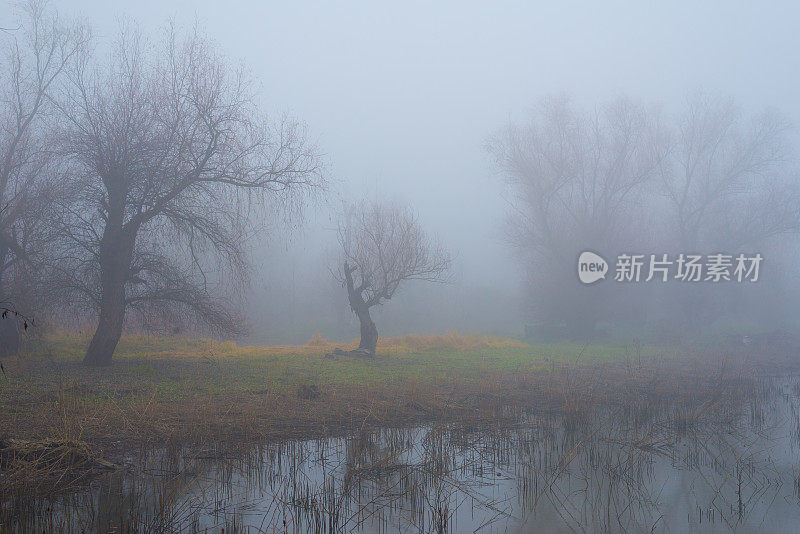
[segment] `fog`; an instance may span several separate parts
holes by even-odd
[[[509,203],[508,192],[486,148],[487,139],[510,122],[525,121],[541,99],[552,94],[568,94],[577,106],[590,109],[622,95],[659,108],[666,117],[677,114],[689,97],[699,92],[731,99],[747,112],[776,107],[793,124],[800,118],[796,89],[800,80],[800,65],[792,59],[800,44],[795,25],[800,9],[793,1],[759,5],[747,2],[675,2],[656,6],[639,2],[511,2],[407,3],[395,6],[372,2],[182,2],[142,1],[123,6],[116,3],[80,0],[57,6],[64,16],[89,22],[100,49],[109,44],[123,20],[134,20],[145,32],[159,31],[170,18],[185,29],[197,23],[233,62],[245,65],[259,85],[259,106],[274,115],[286,111],[307,124],[309,134],[326,158],[329,191],[309,204],[302,221],[288,237],[281,228],[252,242],[251,286],[246,292],[247,341],[262,343],[304,342],[318,330],[333,338],[348,339],[357,332],[357,323],[347,306],[347,295],[331,275],[331,256],[336,248],[336,223],[344,204],[364,199],[389,199],[412,206],[425,229],[453,253],[451,282],[439,286],[412,282],[379,312],[386,334],[470,330],[520,336],[527,321],[525,270],[513,257],[504,239],[503,224]]]
[[[500,227],[507,206],[504,191],[484,147],[487,137],[510,120],[524,119],[540,98],[552,93],[565,93],[588,107],[621,94],[676,112],[691,92],[701,91],[731,98],[744,108],[777,107],[794,123],[800,114],[796,91],[800,77],[800,65],[790,59],[799,47],[795,24],[800,8],[790,2],[757,5],[745,2],[685,2],[655,5],[632,2],[597,2],[408,3],[393,8],[380,3],[272,2],[141,2],[123,7],[107,2],[73,2],[64,10],[91,20],[101,37],[113,35],[123,13],[148,28],[158,28],[168,17],[185,26],[197,21],[231,58],[242,61],[262,85],[263,107],[274,112],[288,110],[305,122],[329,160],[331,200],[306,212],[304,225],[288,240],[275,235],[256,244],[250,321],[253,342],[300,342],[320,330],[335,337],[346,336],[347,298],[342,290],[334,310],[315,294],[328,274],[326,250],[334,246],[335,214],[341,203],[364,198],[390,198],[412,204],[425,227],[455,252],[454,279],[447,287],[410,288],[387,308],[389,332],[481,329],[480,319],[496,319],[482,328],[508,335],[521,335],[523,278],[503,241]],[[483,294],[482,302],[464,298],[467,289]],[[332,312],[338,317],[338,327],[330,326]],[[281,282],[291,273],[291,285]]]
[[[794,532],[800,521],[800,191],[799,6],[796,2],[330,2],[34,0],[0,1],[0,532],[496,532]]]

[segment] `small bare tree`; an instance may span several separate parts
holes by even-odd
[[[303,127],[287,118],[269,123],[258,108],[247,78],[241,71],[234,71],[197,31],[183,39],[170,27],[163,40],[143,40],[139,33],[124,28],[108,63],[93,64],[89,57],[71,72],[61,103],[65,123],[60,136],[60,149],[71,165],[70,196],[62,205],[63,252],[54,264],[63,277],[62,286],[83,297],[81,302],[98,314],[99,322],[83,362],[92,365],[108,365],[123,330],[127,309],[150,317],[190,318],[216,330],[237,330],[238,318],[220,294],[246,273],[245,244],[259,209],[282,210],[299,202],[305,194],[323,186],[321,157],[305,140]]]
[[[4,59],[0,63],[0,303],[14,301],[16,306],[0,308],[5,321],[0,321],[0,355],[17,352],[19,344],[19,325],[20,313],[31,314],[33,296],[41,284],[37,274],[43,254],[52,241],[50,209],[61,188],[53,169],[54,160],[49,137],[53,107],[51,99],[57,83],[85,43],[85,34],[80,27],[63,24],[42,0],[31,0],[19,5],[19,27],[0,31],[0,49]]]
[[[413,213],[409,210],[390,203],[372,203],[360,202],[348,210],[339,225],[338,237],[343,255],[343,264],[340,278],[346,286],[350,307],[360,321],[360,339],[359,350],[371,355],[375,354],[378,337],[377,328],[370,315],[370,308],[379,305],[393,297],[401,284],[410,280],[422,280],[436,282],[445,281],[451,262],[450,255],[440,246],[432,242],[422,229]]]

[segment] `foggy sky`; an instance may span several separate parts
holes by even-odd
[[[518,274],[498,236],[505,203],[484,146],[487,136],[511,120],[521,120],[543,95],[565,91],[588,106],[623,93],[650,103],[679,107],[689,92],[700,90],[731,97],[742,106],[755,109],[768,105],[781,109],[795,124],[800,118],[800,101],[797,97],[800,5],[795,2],[563,2],[277,2],[141,0],[126,6],[110,1],[80,0],[56,5],[65,15],[90,21],[99,40],[113,37],[123,14],[139,22],[148,31],[161,27],[170,16],[185,28],[196,20],[232,59],[246,65],[261,85],[262,107],[272,112],[288,111],[308,124],[312,136],[329,159],[333,192],[345,200],[388,197],[413,204],[424,225],[456,253],[456,276],[462,280],[484,280],[486,284],[514,284]],[[311,251],[334,238],[334,222],[322,209],[309,214],[305,234],[294,245]]]

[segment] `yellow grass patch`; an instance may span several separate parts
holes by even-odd
[[[399,337],[379,338],[377,352],[383,354],[406,354],[429,350],[451,350],[456,351],[482,349],[529,348],[529,345],[521,341],[502,337],[469,334],[454,332],[449,332],[441,335],[407,335]],[[271,354],[275,355],[290,354],[297,354],[310,355],[330,352],[337,348],[348,350],[358,348],[359,339],[354,339],[346,343],[328,341],[318,332],[305,345],[280,345],[245,347],[239,347],[239,354],[251,354],[255,351],[259,354]]]
[[[222,342],[206,338],[189,338],[150,336],[138,334],[124,336],[115,354],[115,358],[167,355],[178,358],[185,357],[229,357],[279,355],[322,355],[338,348],[349,350],[357,348],[359,343],[357,338],[345,343],[327,340],[318,332],[307,343],[298,345],[273,345],[241,346],[231,341]],[[530,349],[530,345],[518,340],[496,336],[477,335],[467,333],[449,332],[441,335],[407,335],[399,337],[379,338],[377,352],[386,355],[394,355],[407,354],[432,350],[443,351],[465,351],[481,349]],[[54,341],[58,344],[81,344],[83,340],[69,336],[59,336]]]

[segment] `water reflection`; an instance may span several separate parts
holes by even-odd
[[[34,532],[130,531],[239,532],[562,532],[795,532],[800,520],[798,463],[800,382],[794,377],[765,379],[732,402],[730,398],[709,398],[697,403],[680,400],[563,410],[559,416],[537,415],[511,426],[475,427],[436,425],[412,429],[363,430],[345,438],[284,442],[261,446],[242,454],[210,450],[190,457],[174,451],[153,451],[133,462],[146,468],[99,478],[86,490],[53,499],[15,503],[4,510],[5,517],[14,517],[13,529]]]

